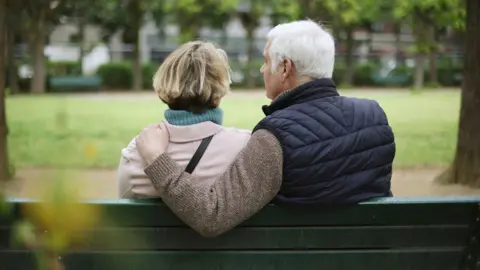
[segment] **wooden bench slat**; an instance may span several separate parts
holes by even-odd
[[[240,227],[262,226],[266,227],[289,226],[344,226],[353,225],[357,226],[374,225],[435,225],[440,224],[461,225],[470,223],[477,206],[473,204],[436,204],[428,205],[416,204],[399,205],[366,205],[346,207],[329,207],[314,209],[280,207],[276,206],[268,206],[250,219],[243,223]],[[166,205],[136,207],[134,204],[124,206],[108,206],[104,208],[111,221],[110,225],[123,227],[184,226],[183,222],[178,219]]]
[[[457,269],[461,254],[461,249],[444,249],[394,250],[374,250],[370,251],[364,250],[342,251],[246,251],[176,252],[162,251],[140,252],[98,252],[70,254],[62,258],[69,270],[134,270],[138,269],[145,270],[210,270],[214,269],[243,270],[316,270],[320,269],[351,270],[424,270],[432,269],[439,270],[448,270]],[[33,256],[25,252],[0,252],[0,260],[4,269],[33,269]]]
[[[192,230],[185,228],[114,229],[108,230],[98,230],[91,234],[91,243],[86,248],[93,250],[229,250],[290,249],[301,250],[324,249],[380,248],[434,247],[462,247],[466,245],[468,237],[468,226],[449,226],[439,227],[435,226],[417,227],[403,226],[401,227],[340,227],[336,228],[330,227],[320,228],[316,227],[308,228],[241,228],[215,238],[205,238],[200,236]]]
[[[80,249],[101,250],[225,250],[293,249],[297,250],[371,248],[402,248],[435,247],[463,247],[467,243],[469,230],[468,226],[458,226],[430,226],[414,227],[410,226],[372,227],[321,227],[299,228],[288,227],[280,228],[240,228],[229,232],[221,236],[213,238],[202,237],[192,230],[187,228],[122,228],[100,229],[89,232],[87,239],[89,243]],[[0,250],[8,250],[12,248],[9,228],[0,228]]]
[[[315,226],[347,226],[352,225],[356,226],[379,225],[462,225],[469,224],[478,208],[477,203],[468,201],[455,203],[438,201],[434,203],[408,202],[403,203],[396,201],[387,202],[383,201],[352,206],[312,208],[298,208],[269,205],[259,213],[240,225],[240,227]],[[120,200],[119,204],[111,203],[101,205],[106,217],[103,224],[99,224],[99,226],[136,227],[159,227],[172,226],[185,227],[186,225],[173,214],[167,206],[161,203],[132,203],[128,200]],[[36,202],[14,202],[13,205],[17,213],[16,216],[20,216],[20,205]],[[0,219],[0,225],[7,225],[8,221]]]
[[[167,206],[156,201],[115,200],[83,202],[102,206],[102,216],[103,222],[97,226],[86,245],[68,253],[63,259],[67,270],[123,270],[192,269],[199,270],[216,269],[260,269],[291,270],[295,269],[376,270],[445,270],[458,269],[462,258],[467,258],[467,262],[475,264],[477,260],[480,217],[479,197],[469,198],[384,199],[352,206],[334,207],[324,207],[315,209],[284,207],[270,205],[234,230],[215,238],[203,238],[190,229],[171,212]],[[30,252],[18,250],[8,244],[11,220],[3,219],[0,223],[0,261],[5,269],[16,270],[34,269],[35,259]],[[25,200],[10,200],[14,207],[14,218],[21,217],[21,206],[36,202]]]

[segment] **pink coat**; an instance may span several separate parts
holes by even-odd
[[[209,121],[197,124],[185,126],[177,126],[166,123],[170,136],[170,143],[167,150],[168,154],[181,166],[186,167],[200,143],[202,139],[214,135],[214,136],[203,156],[192,174],[199,181],[208,181],[213,183],[217,177],[221,175],[233,161],[239,152],[243,149],[250,137],[251,133],[250,131],[224,127]],[[145,165],[136,148],[134,138],[121,152],[121,158],[117,173],[118,193],[120,198],[150,198],[159,197],[158,192],[154,188],[150,180],[145,174],[143,170]]]

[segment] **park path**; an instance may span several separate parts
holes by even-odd
[[[425,168],[423,169],[403,169],[394,171],[392,183],[392,188],[395,196],[442,196],[465,195],[480,195],[480,189],[474,189],[457,185],[439,185],[433,182],[433,178],[441,172],[443,168]],[[94,199],[101,198],[116,198],[116,193],[117,189],[115,180],[116,174],[116,170],[72,170],[69,172],[76,176],[70,181],[82,181],[82,185],[85,190],[85,197]],[[42,187],[47,186],[47,182],[52,180],[50,177],[55,170],[49,169],[32,168],[30,169],[21,169],[17,174],[17,179],[13,182],[9,194],[9,196],[34,198],[40,194]]]

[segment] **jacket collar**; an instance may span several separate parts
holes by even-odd
[[[335,96],[340,96],[336,89],[336,86],[333,80],[324,78],[325,79],[316,79],[309,82],[303,84],[295,88],[286,91],[273,100],[271,104],[262,106],[262,109],[266,117],[276,111],[281,110],[293,105],[305,102],[312,100],[317,99]]]
[[[165,123],[170,136],[170,141],[176,143],[186,143],[194,141],[201,140],[205,138],[216,134],[223,130],[222,126],[217,124],[210,121],[207,121],[191,125],[187,125],[181,126],[169,124],[166,120]]]

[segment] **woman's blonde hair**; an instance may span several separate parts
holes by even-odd
[[[168,56],[161,65],[154,76],[153,81],[153,86],[160,99],[168,105],[170,109],[183,110],[199,113],[207,109],[217,107],[221,98],[225,96],[230,90],[230,69],[226,52],[209,42],[197,41],[193,41],[184,44],[170,54]]]

